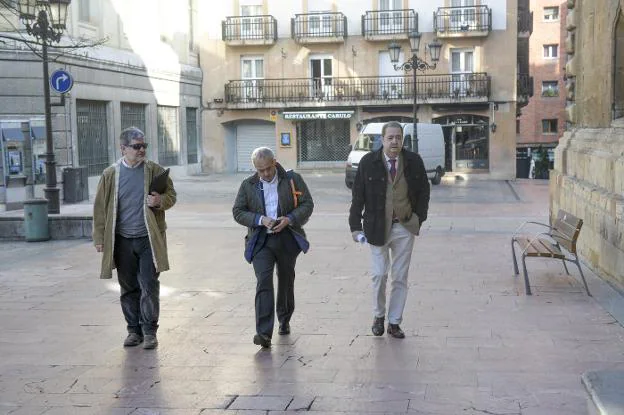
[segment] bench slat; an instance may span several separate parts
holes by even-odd
[[[531,257],[548,257],[561,259],[564,258],[564,254],[553,244],[549,241],[541,238],[536,239],[538,240],[533,241],[534,238],[524,237],[516,237],[521,249],[525,251],[525,255]]]

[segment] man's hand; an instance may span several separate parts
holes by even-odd
[[[351,234],[352,234],[352,238],[354,242],[358,242],[359,244],[358,236],[363,232],[361,231],[352,231]]]
[[[97,244],[99,245],[95,245],[96,251],[99,252],[103,252],[103,245],[101,244]]]
[[[278,217],[276,221],[279,223],[272,228],[271,228],[273,232],[277,233],[280,232],[287,227],[290,223],[290,219],[286,216],[280,216],[282,217]]]
[[[160,207],[161,203],[161,196],[159,193],[155,192],[151,192],[151,194],[147,196],[147,205],[150,207],[156,207],[154,208]]]
[[[266,216],[262,216],[261,220],[261,224],[267,228],[267,229],[271,229],[274,225],[276,221],[275,220],[271,218]]]

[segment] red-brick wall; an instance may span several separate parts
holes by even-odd
[[[565,49],[565,22],[567,9],[565,2],[549,0],[531,0],[530,2],[533,13],[533,31],[529,40],[529,60],[530,74],[534,80],[534,95],[527,106],[521,109],[520,126],[520,132],[517,136],[517,143],[523,147],[529,144],[555,144],[562,135],[565,129],[565,96],[564,69],[567,56]],[[558,81],[559,97],[542,97],[542,81]],[[558,134],[542,134],[542,119],[558,119]],[[554,7],[559,6],[559,20],[552,22],[544,21],[544,7]],[[558,57],[554,59],[545,59],[543,49],[545,44],[558,44]]]

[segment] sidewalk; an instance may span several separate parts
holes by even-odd
[[[121,348],[125,332],[115,280],[98,280],[99,258],[90,241],[59,241],[43,243],[0,242],[0,414],[106,414],[227,415],[292,414],[309,411],[317,415],[363,413],[465,415],[479,414],[576,415],[588,413],[580,375],[587,370],[624,369],[624,328],[594,298],[586,296],[574,269],[568,277],[559,261],[527,261],[535,296],[525,297],[522,277],[514,277],[509,244],[510,233],[525,219],[548,220],[548,185],[540,181],[444,183],[433,187],[429,219],[416,243],[410,273],[410,290],[403,324],[406,340],[371,336],[370,327],[372,321],[368,247],[352,243],[346,222],[350,196],[341,173],[304,172],[315,201],[315,212],[306,229],[313,248],[297,262],[296,305],[291,336],[274,336],[270,351],[253,346],[255,281],[252,268],[242,259],[244,229],[232,221],[231,206],[243,174],[194,177],[175,181],[180,201],[168,214],[171,271],[162,274],[160,347],[152,351]],[[601,291],[603,284],[585,267],[591,290]],[[617,297],[612,303],[622,308],[624,301]]]

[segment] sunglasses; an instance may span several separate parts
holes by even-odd
[[[146,149],[148,146],[148,144],[146,143],[139,143],[135,144],[132,144],[124,146],[132,148],[137,151],[142,149]]]

